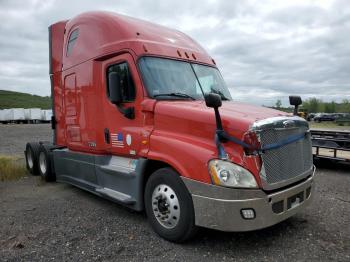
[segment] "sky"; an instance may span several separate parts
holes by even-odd
[[[48,26],[60,20],[71,18],[78,14],[86,11],[101,10],[111,11],[135,17],[180,30],[189,35],[202,45],[215,60],[229,88],[234,100],[261,105],[274,105],[278,99],[282,100],[283,106],[288,106],[288,95],[299,95],[304,99],[316,97],[326,101],[350,99],[350,1],[346,0],[265,0],[228,1],[212,0],[159,1],[153,0],[129,1],[59,0],[0,0],[0,89],[24,92],[45,96],[50,95],[50,88],[48,68]]]

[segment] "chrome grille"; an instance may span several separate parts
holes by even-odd
[[[288,184],[300,179],[312,170],[313,164],[311,140],[310,134],[307,134],[304,139],[298,140],[298,141],[279,148],[278,149],[268,150],[261,155],[263,163],[262,171],[260,175],[262,179],[264,189],[274,189]],[[262,126],[256,131],[259,137],[262,146],[278,142],[290,136],[306,132],[308,128],[306,121],[292,116],[295,122],[292,127],[284,127],[281,124],[287,119],[279,119],[278,123],[273,125],[270,121],[268,126]]]

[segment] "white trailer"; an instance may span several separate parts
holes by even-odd
[[[25,121],[26,119],[29,123],[30,119],[31,121],[30,116],[30,109],[24,109],[25,117]]]
[[[42,118],[42,113],[40,108],[30,108],[28,109],[24,109],[25,117],[28,123],[35,123],[41,120]]]
[[[25,120],[24,109],[22,108],[11,108],[6,110],[5,117],[6,121],[11,122],[18,123]]]
[[[31,120],[41,120],[41,109],[39,108],[30,108],[30,114]]]
[[[52,114],[52,110],[48,109],[50,110],[41,110],[41,120],[44,122],[50,122],[51,120]]]
[[[0,110],[0,123],[2,123],[6,122],[5,117],[5,108],[4,110]]]
[[[10,109],[3,109],[2,111],[1,109],[0,116],[0,122],[4,124],[6,124],[12,120],[10,119],[12,114],[10,113]]]

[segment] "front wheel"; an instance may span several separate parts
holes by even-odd
[[[146,184],[144,200],[145,198],[145,207],[148,219],[154,231],[162,237],[170,241],[177,242],[184,242],[194,235],[196,231],[194,210],[191,196],[177,172],[170,168],[162,168],[153,173]]]

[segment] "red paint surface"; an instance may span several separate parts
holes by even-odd
[[[206,107],[204,101],[158,101],[148,98],[136,65],[137,59],[144,55],[172,58],[215,66],[213,60],[199,44],[181,32],[129,17],[103,12],[90,12],[78,16],[68,21],[62,21],[51,26],[52,34],[52,56],[55,114],[57,124],[56,143],[72,150],[89,153],[122,155],[132,157],[143,157],[166,162],[178,171],[181,175],[197,180],[210,183],[207,166],[209,160],[217,157],[217,150],[214,143],[215,121],[213,110]],[[124,117],[108,99],[106,93],[106,68],[111,65],[125,60],[129,65],[136,88],[136,100],[123,106],[135,106],[135,119],[130,120]],[[220,109],[224,128],[230,134],[241,139],[254,121],[283,114],[279,111],[233,102],[224,102]],[[249,169],[260,183],[259,175],[260,159],[256,157],[245,157],[241,147],[231,143],[226,143],[225,147],[232,161]],[[105,143],[104,132],[107,127],[112,134],[122,133],[123,137],[124,147],[115,147]],[[79,35],[70,55],[66,55],[67,42],[71,32],[78,28]],[[127,146],[126,139],[127,134],[133,138],[131,144]]]

